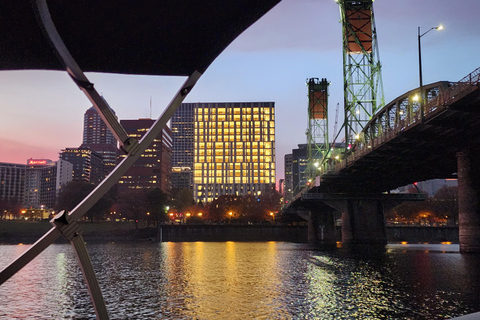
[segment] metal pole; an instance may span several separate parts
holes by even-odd
[[[424,99],[423,88],[422,69],[421,49],[421,40],[420,27],[418,27],[418,46],[419,66],[419,77],[420,87],[419,85],[420,91],[420,99],[421,117],[421,123],[424,124]]]

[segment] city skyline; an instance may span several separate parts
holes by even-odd
[[[312,77],[325,78],[330,82],[329,115],[333,121],[337,102],[343,112],[343,94],[342,39],[339,9],[335,1],[284,0],[232,43],[212,64],[184,102],[228,102],[273,101],[276,106],[276,145],[277,181],[284,178],[283,157],[300,144],[306,143],[307,113],[307,98],[306,79]],[[478,67],[476,63],[477,30],[480,23],[474,15],[480,8],[479,1],[467,0],[459,2],[426,0],[421,2],[406,0],[399,3],[375,1],[374,9],[386,103],[419,85],[417,31],[419,26],[424,30],[442,24],[446,28],[438,32],[434,30],[422,38],[423,84],[442,80],[457,81]],[[4,115],[0,121],[0,162],[25,163],[28,158],[57,160],[61,149],[80,146],[82,139],[83,114],[92,105],[65,72],[43,71],[1,71],[0,76],[0,107]],[[94,74],[86,74],[121,119],[157,118],[184,80],[180,77],[165,77]]]

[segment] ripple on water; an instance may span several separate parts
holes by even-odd
[[[392,246],[380,255],[370,256],[312,250],[303,245],[271,242],[257,243],[197,243],[126,244],[87,245],[112,319],[443,319],[479,310],[480,288],[480,258],[462,255],[438,246],[427,247]],[[19,273],[0,287],[0,319],[94,319],[95,315],[74,253],[69,245],[52,245]],[[4,264],[25,249],[18,246],[0,246],[0,264]]]

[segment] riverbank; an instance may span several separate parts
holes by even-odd
[[[308,242],[307,233],[307,227],[305,223],[293,225],[273,224],[250,224],[246,225],[226,224],[176,225],[162,225],[158,228],[140,224],[137,230],[133,221],[127,222],[80,222],[84,240],[88,243],[151,241],[157,242],[164,241],[180,242],[199,241],[278,241],[302,243]],[[404,226],[386,226],[388,243],[406,242],[413,243],[421,243],[425,242],[436,243],[447,242],[458,243],[458,228],[452,227]],[[20,221],[0,220],[0,244],[30,244],[35,242],[51,228],[49,221]],[[337,230],[338,241],[341,241],[341,231],[340,226]],[[56,243],[66,243],[65,239],[60,237]]]

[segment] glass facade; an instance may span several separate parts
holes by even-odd
[[[101,155],[105,166],[105,176],[109,174],[114,168],[116,163],[116,159],[118,151],[116,139],[94,107],[92,107],[86,111],[84,115],[84,120],[83,141],[80,148],[87,148]],[[112,110],[114,114],[116,113]]]
[[[194,158],[193,169],[194,197],[197,202],[209,203],[221,195],[229,194],[234,195],[243,195],[250,194],[258,196],[266,191],[275,189],[275,115],[273,102],[250,102],[246,103],[197,103],[194,109]]]
[[[172,187],[171,182],[171,160],[173,143],[170,128],[165,126],[162,131],[152,142],[135,162],[120,179],[118,185],[118,192],[120,193],[127,189],[155,188],[159,188],[165,193],[169,195]],[[139,140],[149,131],[155,120],[151,119],[139,119],[137,120],[121,120],[120,123],[125,129],[129,137]],[[117,161],[121,161],[127,155],[120,155]]]

